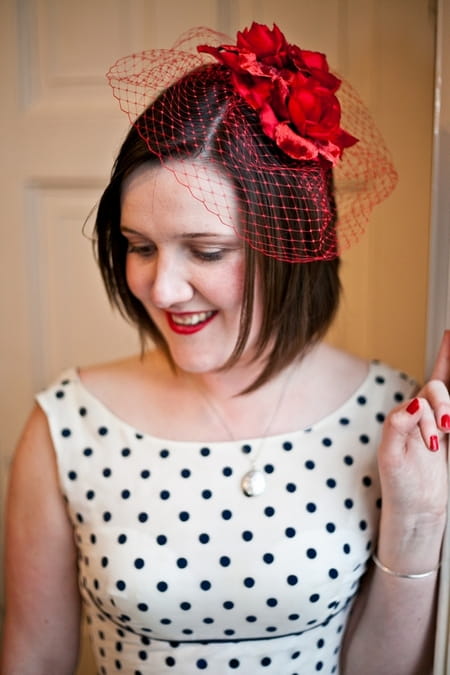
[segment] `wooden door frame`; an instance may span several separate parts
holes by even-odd
[[[437,7],[436,64],[432,188],[431,230],[429,268],[428,319],[427,332],[427,376],[431,373],[432,366],[441,337],[445,329],[450,329],[450,192],[448,188],[450,177],[450,44],[447,38],[450,34],[450,0],[438,0]],[[450,528],[448,526],[442,553],[442,562],[440,586],[434,675],[448,675],[450,671],[450,649],[449,645],[450,629]],[[448,521],[450,524],[450,503],[449,505]]]

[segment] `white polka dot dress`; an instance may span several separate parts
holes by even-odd
[[[216,675],[235,672],[243,674],[302,675],[339,673],[339,651],[348,613],[376,539],[380,497],[375,453],[386,412],[411,393],[413,383],[406,377],[374,361],[364,382],[344,405],[311,428],[268,438],[257,461],[268,483],[262,496],[246,497],[239,483],[250,467],[251,453],[259,448],[259,441],[199,443],[164,440],[143,434],[115,416],[83,386],[75,370],[67,371],[59,382],[36,397],[48,418],[57,456],[61,489],[66,498],[79,552],[79,582],[100,675],[191,674],[204,671]]]

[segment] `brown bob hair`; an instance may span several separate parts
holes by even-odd
[[[339,258],[301,263],[288,263],[263,254],[251,246],[252,223],[262,220],[276,238],[277,222],[291,203],[300,214],[319,209],[309,181],[299,182],[298,162],[287,157],[261,130],[259,121],[252,109],[235,94],[229,82],[227,70],[220,65],[210,65],[192,72],[161,94],[133,124],[115,160],[110,181],[99,202],[95,226],[96,255],[109,299],[127,319],[138,327],[143,350],[149,338],[171,358],[165,341],[141,303],[130,291],[126,279],[127,241],[120,230],[122,188],[125,179],[136,169],[146,163],[163,163],[178,159],[205,159],[212,162],[232,180],[250,238],[244,242],[245,258],[245,276],[239,335],[233,352],[224,367],[228,368],[238,360],[247,342],[252,321],[255,284],[258,279],[262,301],[262,323],[257,342],[255,359],[267,354],[262,370],[255,381],[245,392],[254,390],[288,365],[325,334],[335,315],[340,297]],[[276,197],[268,201],[261,199],[257,212],[246,215],[245,205],[256,189],[261,196],[267,192],[274,166],[283,170],[276,172]],[[331,167],[322,167],[323,184],[322,189],[329,201],[329,209],[335,214],[335,207]],[[259,171],[252,166],[243,171],[247,164],[249,138],[252,153],[260,157]],[[180,107],[180,99],[186,115],[178,115],[175,126],[171,109]],[[336,216],[328,226],[332,231],[335,227]],[[245,150],[241,141],[243,132],[246,136]],[[303,163],[303,174],[309,166]]]

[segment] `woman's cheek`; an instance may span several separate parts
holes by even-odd
[[[140,300],[145,294],[146,277],[145,268],[143,265],[139,265],[131,256],[127,256],[125,271],[126,271],[126,279],[128,287],[132,294]]]

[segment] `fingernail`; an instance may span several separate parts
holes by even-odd
[[[431,437],[430,435],[429,448],[431,451],[435,451],[439,450],[439,440],[437,436],[436,435],[432,435]]]
[[[408,413],[412,414],[411,415],[415,414],[418,410],[420,406],[420,404],[418,398],[414,398],[409,404],[406,409]]]
[[[450,415],[448,414],[444,414],[441,418],[441,426],[446,429],[450,429]]]

